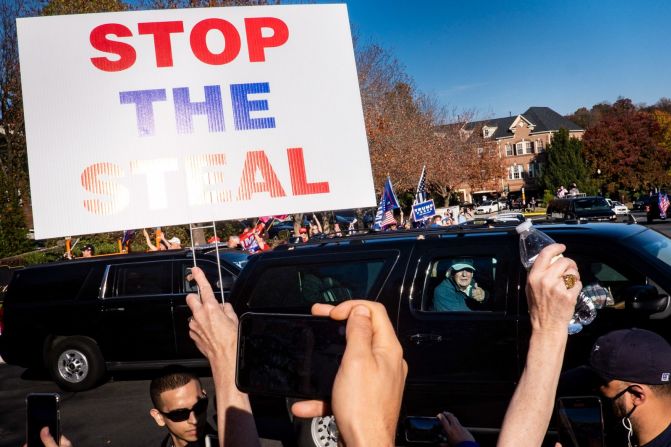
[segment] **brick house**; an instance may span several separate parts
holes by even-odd
[[[494,196],[507,196],[514,199],[520,197],[523,187],[528,201],[531,197],[542,198],[543,192],[539,190],[536,179],[540,174],[541,168],[545,161],[544,151],[552,139],[552,135],[562,128],[568,129],[570,137],[581,139],[585,130],[548,107],[530,107],[527,111],[520,115],[470,122],[463,127],[463,131],[467,134],[477,131],[482,132],[483,141],[487,144],[495,145],[506,170],[506,178],[497,179],[498,186],[496,190],[482,191],[469,191],[473,199],[479,201],[481,195]]]

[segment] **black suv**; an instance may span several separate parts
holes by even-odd
[[[547,210],[547,219],[581,220],[604,221],[615,221],[617,216],[605,198],[598,196],[576,196],[552,200],[548,205]]]
[[[507,406],[524,366],[530,332],[525,290],[526,272],[519,260],[518,238],[513,225],[491,223],[481,227],[471,226],[390,232],[313,242],[285,247],[250,258],[231,294],[231,301],[239,315],[248,312],[308,313],[312,304],[318,302],[333,304],[351,298],[371,299],[384,304],[392,320],[409,366],[400,423],[408,416],[434,416],[445,408],[456,414],[462,423],[474,432],[476,439],[490,439],[498,433]],[[540,229],[568,247],[566,254],[578,263],[583,284],[599,283],[609,289],[614,300],[613,305],[600,310],[595,322],[569,338],[564,367],[572,368],[587,362],[592,344],[597,337],[611,330],[635,325],[653,330],[671,340],[671,308],[668,301],[671,288],[671,241],[660,233],[637,224],[595,223],[538,224]],[[467,311],[436,311],[433,294],[455,263],[469,263],[475,270],[474,279],[486,292],[485,302],[475,304]],[[286,402],[253,395],[254,412],[262,436],[272,438],[283,438],[281,414],[286,415]],[[326,445],[330,440],[328,418],[306,422],[302,429],[308,444]]]
[[[227,297],[247,258],[242,252],[221,249],[221,281],[217,269],[216,252],[182,250],[94,257],[28,267],[14,272],[4,299],[4,329],[0,338],[0,354],[7,363],[28,367],[46,366],[55,382],[65,389],[77,392],[94,387],[108,370],[155,368],[170,363],[180,363],[191,366],[208,366],[189,336],[187,319],[191,314],[185,302],[186,294],[196,290],[195,285],[186,280],[187,269],[193,265],[195,255],[198,266],[202,268],[219,296],[221,292]]]

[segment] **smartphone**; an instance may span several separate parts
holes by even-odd
[[[407,442],[412,443],[425,443],[430,444],[447,443],[447,438],[438,417],[406,417],[404,421],[405,437]]]
[[[49,431],[56,442],[58,443],[60,439],[60,396],[56,393],[29,393],[26,398],[26,412],[27,416],[26,427],[26,431],[27,447],[43,447],[44,445],[40,438],[40,432],[43,427],[48,426]]]
[[[574,397],[559,397],[558,402],[559,436],[562,447],[604,447],[604,426],[602,406],[600,398],[593,396],[578,396]]]
[[[305,315],[246,313],[240,317],[237,359],[236,384],[241,391],[251,394],[317,399],[328,399],[331,395],[332,386],[345,350],[345,321],[336,321],[329,318]]]

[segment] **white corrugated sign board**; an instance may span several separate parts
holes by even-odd
[[[375,206],[375,197],[347,11],[345,5],[295,5],[148,11],[28,18],[17,20],[35,233],[38,238],[308,211]]]

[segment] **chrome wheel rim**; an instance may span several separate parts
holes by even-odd
[[[82,381],[87,377],[89,370],[89,365],[86,356],[80,351],[73,349],[69,349],[60,354],[58,361],[58,372],[61,378],[70,383],[78,383]]]
[[[311,425],[311,432],[313,441],[316,446],[323,447],[337,447],[339,434],[337,426],[335,422],[335,419],[333,415],[317,418],[313,418]]]

